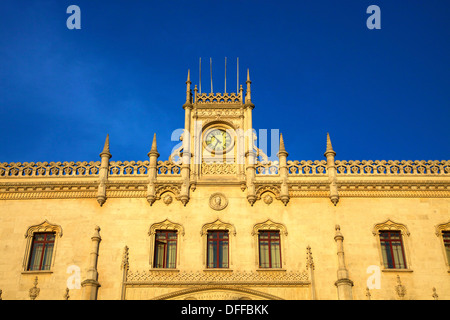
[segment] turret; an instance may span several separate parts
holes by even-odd
[[[156,190],[155,186],[157,178],[157,160],[159,156],[159,154],[157,150],[156,133],[155,132],[153,139],[152,146],[150,152],[148,153],[149,161],[149,168],[148,173],[149,177],[149,181],[147,189],[147,201],[148,201],[150,205],[152,205],[156,199]]]
[[[338,190],[337,185],[336,177],[335,158],[336,152],[333,150],[330,138],[329,133],[327,133],[327,146],[326,150],[324,154],[327,160],[327,172],[329,177],[330,187],[330,199],[332,203],[336,206],[339,200]]]
[[[279,151],[277,155],[279,159],[279,173],[281,180],[282,178],[280,197],[280,199],[286,206],[289,201],[290,197],[289,196],[288,186],[287,182],[288,178],[287,159],[288,153],[285,148],[284,140],[282,134],[280,134],[280,144]]]
[[[97,196],[97,200],[101,207],[105,202],[106,200],[106,185],[108,178],[109,164],[109,160],[112,156],[110,152],[109,143],[109,135],[107,134],[103,150],[100,154],[101,160],[101,164],[99,172],[99,184]]]

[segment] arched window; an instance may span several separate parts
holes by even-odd
[[[161,222],[152,224],[149,231],[149,234],[151,238],[150,259],[150,264],[152,268],[165,269],[175,269],[178,264],[180,253],[179,244],[182,237],[178,235],[184,236],[184,229],[180,224],[174,223],[167,219]]]
[[[407,252],[407,242],[409,235],[409,231],[405,225],[393,222],[393,221],[389,219],[384,222],[375,225],[373,229],[373,235],[377,237],[377,241],[381,259],[381,263],[384,268],[383,270],[410,270],[411,267]]]
[[[204,261],[203,265],[207,270],[222,269],[229,269],[232,263],[231,258],[231,251],[230,235],[236,236],[236,232],[234,226],[228,223],[223,222],[219,219],[211,223],[208,223],[202,226],[201,234],[204,239],[203,244],[204,242],[205,253],[203,261]]]
[[[440,238],[442,246],[444,253],[444,257],[448,271],[450,272],[450,220],[449,222],[442,224],[436,226],[436,235]]]
[[[278,269],[282,268],[282,256],[284,256],[282,246],[282,240],[287,234],[286,227],[282,224],[273,222],[269,219],[264,222],[255,225],[253,228],[252,234],[255,238],[257,250],[257,259],[258,267],[262,269]]]
[[[57,238],[62,236],[62,228],[58,225],[51,224],[46,220],[40,224],[29,227],[24,237],[27,239],[26,250],[23,265],[25,271],[50,271],[53,265],[56,250]]]

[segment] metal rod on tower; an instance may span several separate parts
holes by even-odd
[[[199,92],[201,95],[201,56],[199,59]]]
[[[213,87],[212,72],[212,59],[210,56],[210,70],[211,86],[211,93],[213,93]]]
[[[239,59],[237,56],[237,86],[236,93],[240,92],[239,91]]]
[[[226,65],[227,59],[225,56],[225,80],[224,93],[226,93]]]

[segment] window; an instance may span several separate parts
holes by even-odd
[[[406,262],[402,240],[402,236],[400,231],[380,231],[380,239],[381,249],[384,265],[385,268],[392,269],[406,269]]]
[[[207,268],[229,268],[229,240],[228,231],[208,231],[207,236]]]
[[[32,241],[31,252],[27,270],[29,271],[44,270],[50,270],[55,240],[55,233],[34,233]]]
[[[280,240],[280,235],[279,231],[259,231],[259,268],[281,268],[281,263]]]
[[[167,231],[169,230],[159,231],[157,229],[155,236],[155,249],[154,264],[154,268],[176,268],[176,262],[177,240],[177,231]]]
[[[445,250],[447,258],[447,261],[450,266],[450,231],[443,231],[442,234]]]

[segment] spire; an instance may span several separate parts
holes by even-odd
[[[278,155],[278,157],[281,155],[283,155],[287,157],[288,155],[287,151],[286,151],[283,137],[281,133],[280,134],[280,139],[279,143],[280,143]]]
[[[334,157],[336,154],[332,147],[331,140],[328,132],[327,134],[327,145],[326,152],[324,154],[325,158],[329,153],[333,154]]]
[[[249,103],[251,104],[251,82],[249,73],[249,69],[247,69],[247,82],[246,80],[247,88],[245,100],[245,103]]]
[[[110,154],[109,141],[109,134],[107,134],[103,150],[100,154],[100,157],[107,156],[110,158],[112,157],[111,152]]]
[[[149,153],[148,154],[149,158],[152,155],[157,155],[158,158],[159,156],[159,154],[157,150],[156,133],[154,133],[154,135],[151,149]]]
[[[185,105],[190,104],[192,99],[191,98],[191,88],[190,73],[190,69],[188,69],[188,72],[186,84],[186,101]]]

